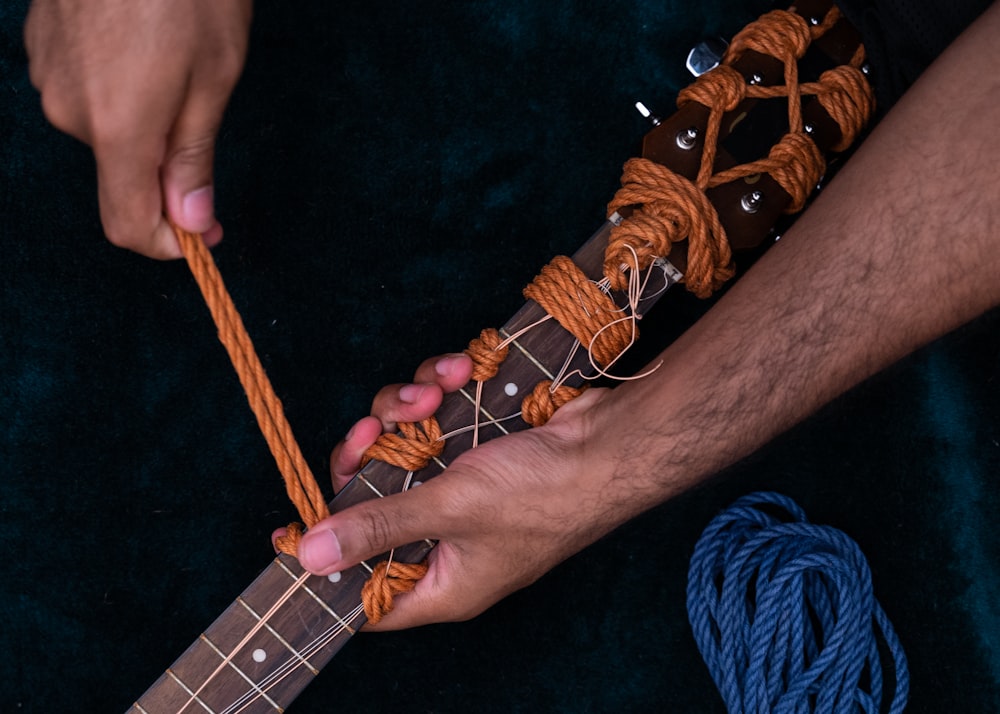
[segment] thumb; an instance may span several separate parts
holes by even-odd
[[[213,171],[215,140],[224,105],[216,101],[190,97],[176,121],[169,138],[161,176],[166,210],[169,217],[176,225],[190,232],[206,234],[206,243],[209,238],[221,239],[221,230],[217,228],[214,207]]]
[[[391,549],[427,538],[439,539],[438,524],[433,522],[438,512],[433,504],[432,482],[399,494],[363,502],[318,522],[302,538],[298,551],[299,563],[315,575],[325,575],[344,570],[362,561],[387,552]]]

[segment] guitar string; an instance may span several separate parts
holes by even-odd
[[[182,712],[195,702],[202,691],[228,666],[232,665],[233,658],[242,651],[248,642],[261,630],[307,578],[308,574],[303,574],[268,611],[235,648],[223,660],[197,690],[192,693],[180,711]],[[496,419],[482,420],[482,396],[483,382],[478,380],[477,385],[473,423],[461,430],[472,429],[474,433],[473,446],[478,446],[480,428],[489,423],[498,423]],[[634,335],[635,307],[638,301],[636,293],[638,283],[633,274],[628,281],[627,299],[621,309],[626,315],[616,322],[623,320],[631,320],[633,339]],[[544,317],[505,339],[501,346],[505,346],[551,318],[551,314]],[[579,347],[579,342],[575,341],[568,351],[564,364],[560,371],[558,386],[568,377],[565,373],[573,355]],[[577,301],[586,312],[585,299],[578,289]],[[603,330],[599,330],[588,346],[588,353],[592,353],[593,343]],[[403,490],[407,488],[413,472],[409,472]],[[608,293],[607,287],[600,285],[601,290]],[[593,355],[589,354],[589,360],[594,363]],[[395,550],[390,552],[390,563]],[[517,415],[511,415],[502,419],[512,418]],[[520,346],[523,352],[530,354]],[[537,364],[537,359],[530,360]],[[636,260],[632,265],[638,265]],[[627,267],[623,266],[628,273]]]
[[[304,648],[296,653],[302,657],[290,656],[277,668],[257,683],[261,691],[250,689],[218,714],[238,714],[263,696],[261,692],[266,693],[294,672],[298,668],[304,666],[303,660],[320,651],[345,631],[353,629],[344,623],[331,626]],[[363,605],[359,603],[344,618],[349,622],[356,620],[363,612]]]
[[[218,674],[222,671],[253,637],[263,628],[265,624],[291,596],[298,587],[309,577],[310,573],[305,572],[285,592],[265,614],[250,630],[231,652],[223,660],[206,680],[191,694],[189,699],[177,713],[181,714],[197,699],[199,695]]]
[[[277,683],[305,664],[304,659],[324,647],[350,627],[339,625],[330,628],[298,651],[304,658],[289,657],[281,666],[259,681],[253,682],[260,690],[250,689],[224,710],[222,714],[236,714],[260,698]],[[280,609],[308,579],[310,575],[307,571],[301,575],[260,619],[191,696],[177,714],[182,714],[227,666],[235,666],[232,661],[276,614]],[[485,420],[480,419],[481,405],[477,404],[475,418],[471,424],[457,428],[455,432],[464,432],[515,418],[520,415],[520,411],[504,417]],[[551,317],[546,316],[504,340],[508,344]],[[563,371],[571,361],[572,355],[579,347],[579,342],[575,341],[567,353]],[[347,620],[353,621],[364,608],[360,603],[351,610]],[[403,487],[404,492],[413,476],[413,471],[408,471]],[[273,679],[276,672],[281,672],[281,677]],[[385,498],[384,494],[376,492],[380,498]],[[477,388],[477,397],[481,395],[481,390]],[[478,382],[478,388],[484,383]],[[440,438],[453,435],[454,432]]]

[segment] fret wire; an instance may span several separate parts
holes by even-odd
[[[384,494],[381,493],[365,476],[363,472],[358,474],[358,478],[374,492],[375,494],[381,498],[384,498]]]
[[[256,624],[251,629],[238,644],[231,655],[218,666],[199,688],[196,692],[191,693],[192,700],[197,700],[197,693],[199,693],[224,669],[226,662],[238,653],[253,636],[258,633],[263,625],[263,620]],[[304,583],[309,574],[305,572],[278,600],[265,614],[264,619],[268,619],[284,605],[294,592],[297,587]],[[188,708],[189,703],[183,708]]]
[[[346,629],[353,635],[356,631],[316,593],[307,585],[303,581],[301,588],[307,592],[314,600]],[[298,576],[291,570],[280,559],[276,559],[279,565],[291,578],[296,579]]]
[[[133,705],[135,709],[137,709],[140,713],[141,714],[149,714],[149,712],[145,709],[137,702],[136,701]]]
[[[195,692],[191,689],[174,673],[172,669],[168,668],[166,672],[190,697],[189,701],[184,705],[178,714],[181,714],[192,702],[196,702],[202,706],[210,714],[216,714],[206,703],[201,700]]]
[[[268,631],[272,635],[296,657],[301,660],[301,664],[307,667],[314,675],[318,675],[319,671],[314,667],[282,636],[272,627],[268,624],[264,622],[264,626]],[[261,621],[261,617],[240,595],[236,601],[245,608],[256,620]]]
[[[511,433],[502,426],[502,420],[511,417],[505,417],[499,418],[495,416],[487,410],[481,404],[477,407],[479,412],[486,417],[486,422],[481,422],[478,426],[495,426],[505,434]],[[476,402],[475,398],[468,394],[464,387],[458,390],[475,408]],[[466,430],[471,427],[464,427]]]
[[[297,669],[302,663],[289,658],[264,679],[261,683],[265,685],[263,689],[268,690],[275,686]],[[319,651],[333,640],[339,634],[344,631],[344,627],[331,626],[304,649],[307,657]],[[234,702],[222,714],[238,714],[250,706],[259,695],[255,696],[250,692],[246,692]],[[353,609],[349,619],[356,619],[364,609],[359,605]],[[238,705],[239,709],[232,709]]]
[[[228,656],[203,634],[199,638],[211,647],[223,660],[225,664],[227,664],[249,684],[257,693],[257,698],[262,698],[268,702],[273,708],[279,712],[283,712],[283,708],[276,703],[272,698],[268,696],[264,690],[236,665],[232,660],[231,656]],[[227,709],[231,710],[231,706]]]
[[[555,379],[554,375],[529,351],[519,343],[517,339],[513,339],[509,344],[513,345],[531,362],[550,379]],[[507,332],[505,328],[501,328],[499,332],[504,339],[508,339],[512,336]]]

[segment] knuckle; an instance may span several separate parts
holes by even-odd
[[[364,526],[362,533],[369,551],[373,553],[382,553],[393,547],[391,540],[392,528],[387,514],[380,509],[368,509],[363,513]]]
[[[211,131],[199,134],[188,138],[182,146],[178,146],[170,156],[170,162],[186,165],[200,165],[211,159],[214,149],[215,134],[214,127]]]
[[[62,92],[58,91],[42,79],[36,83],[41,95],[41,105],[43,113],[48,121],[57,129],[65,133],[78,137],[82,134],[77,116],[71,109]]]
[[[138,242],[134,233],[128,230],[123,226],[117,223],[106,223],[104,227],[107,240],[114,245],[121,248],[132,249],[138,246]]]

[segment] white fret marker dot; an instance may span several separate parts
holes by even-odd
[[[258,648],[253,651],[252,656],[253,660],[258,663],[261,663],[265,661],[267,656],[265,650]]]
[[[338,583],[341,579],[341,572],[335,572],[328,575],[327,578],[331,583]]]
[[[410,486],[410,488],[414,488],[423,484],[423,482],[421,481],[413,481]]]
[[[504,391],[506,395],[511,397],[515,396],[518,392],[518,386],[513,382],[505,384]]]

